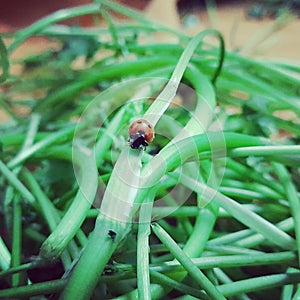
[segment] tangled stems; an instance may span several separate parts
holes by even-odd
[[[13,158],[9,163],[8,161],[8,167],[10,168],[14,168],[21,164],[23,162],[37,152],[59,141],[62,141],[67,139],[74,134],[74,126],[72,125],[58,132],[56,132],[49,134],[45,138],[31,146],[26,149]]]
[[[234,217],[247,226],[262,233],[264,237],[279,245],[284,247],[288,246],[291,250],[295,248],[295,242],[291,237],[280,230],[275,226],[250,211],[245,210],[242,206],[227,197],[223,196],[207,186],[200,188],[201,184],[194,180],[189,179],[186,181],[187,176],[180,174],[180,181],[189,188],[200,194],[205,203],[210,202],[215,205],[219,205],[229,212]],[[177,165],[173,165],[173,158],[176,163],[181,159],[181,163],[187,160],[195,158],[191,140],[193,138],[188,138],[180,141],[162,150],[144,169],[141,177],[148,186],[158,182],[160,178],[171,170],[176,169]],[[205,209],[200,211],[200,215],[199,222],[196,222],[194,232],[196,236],[192,235],[184,247],[184,251],[192,256],[198,256],[202,249],[198,249],[202,240],[206,244],[208,237],[205,239],[205,232],[210,233],[209,224],[213,225],[216,217],[208,205]],[[225,143],[228,151],[232,146],[237,147],[241,146],[248,150],[248,154],[251,155],[251,149],[254,148],[253,154],[255,154],[256,145],[260,145],[261,149],[269,144],[267,140],[255,137],[244,136],[236,134],[224,133]],[[194,141],[198,146],[199,156],[201,156],[201,151],[207,151],[211,146],[216,152],[219,147],[213,147],[214,143],[222,144],[219,137],[216,133],[205,135],[193,136]],[[159,298],[165,292],[160,285],[151,285],[151,294],[153,299]],[[147,197],[147,189],[145,188],[139,192],[136,202],[141,201]],[[177,282],[185,276],[181,271],[175,275]],[[130,297],[136,298],[136,293],[132,292]],[[143,175],[148,174],[151,169],[151,175],[143,177]],[[201,240],[199,237],[199,231],[202,231]],[[195,248],[194,241],[198,242]],[[246,145],[242,146],[243,142]],[[268,149],[265,153],[268,154]],[[195,251],[198,251],[196,255]]]
[[[123,201],[121,201],[116,197],[110,193],[107,193],[104,197],[101,208],[101,213],[97,221],[97,224],[107,223],[107,219],[102,220],[101,215],[103,214],[113,219],[125,221],[123,217],[127,215],[124,213],[127,209],[124,205]],[[123,153],[115,166],[114,171],[117,171],[118,176],[122,178],[134,178],[128,174],[128,170],[133,169],[136,160],[133,156],[133,160],[130,159],[131,156],[125,155]],[[119,183],[117,179],[114,183],[115,178],[114,172],[107,188],[107,189],[113,191],[118,191],[124,198],[127,193],[126,190],[128,189],[121,188],[123,182]],[[110,229],[117,233],[118,236],[122,235],[131,227],[127,224],[118,227],[123,227],[122,231],[121,229],[115,228],[114,222],[110,222]],[[206,96],[207,101],[211,101],[211,106],[215,105],[214,104],[214,97],[211,96],[212,94],[211,90],[207,87],[202,87],[201,85],[202,89],[198,87]],[[78,272],[75,270],[72,278],[75,283],[72,284],[72,286],[78,286],[77,282],[82,281],[82,279],[76,279],[76,276],[81,277],[82,271]],[[85,257],[89,262],[91,259],[91,252],[87,256],[83,255],[81,259],[83,261],[82,266],[83,266],[89,263],[85,261]],[[104,242],[107,240],[99,238],[99,235],[95,234],[95,242]],[[130,202],[128,196],[132,197],[132,191],[129,191],[127,199],[127,206]],[[105,143],[101,142],[101,153],[103,153],[103,149],[105,149]],[[129,186],[136,186],[138,182],[131,182]],[[86,279],[93,273],[89,272],[91,273],[85,274],[84,278]],[[67,288],[65,293],[71,293],[74,288],[70,288],[68,292]],[[135,168],[137,173],[140,167],[141,166],[137,165]],[[85,293],[84,297],[87,297],[86,290],[85,288]],[[123,181],[128,185],[128,180]],[[97,159],[100,159],[98,151]],[[57,232],[52,234],[54,238]],[[96,228],[101,227],[101,225],[97,225]],[[72,293],[70,297],[76,296]],[[125,173],[122,175],[123,169]],[[127,214],[130,215],[130,210]],[[205,83],[208,82],[203,79]],[[79,205],[82,206],[84,202]],[[89,248],[93,246],[88,245]],[[92,243],[93,237],[90,242]],[[127,167],[127,165],[129,159],[129,163]],[[107,231],[105,235],[108,235]],[[100,265],[106,265],[101,263]],[[67,216],[64,217],[67,219]],[[114,240],[117,242],[117,239]],[[78,295],[78,292],[75,293]],[[81,212],[84,210],[80,210]],[[71,280],[70,283],[71,286]]]
[[[277,163],[273,163],[274,168],[279,178],[283,185],[288,200],[290,204],[292,214],[294,221],[294,225],[297,244],[298,254],[298,265],[300,265],[300,201],[299,196],[295,187],[288,173],[286,168],[282,165]]]
[[[94,200],[98,183],[97,174],[97,169],[104,157],[113,142],[113,136],[117,135],[119,128],[126,119],[126,106],[124,105],[113,118],[103,132],[96,142],[97,133],[105,121],[105,117],[99,118],[99,111],[105,116],[110,115],[116,108],[114,102],[115,94],[122,94],[123,96],[119,98],[118,106],[122,105],[127,98],[125,90],[130,90],[130,93],[148,84],[152,78],[142,78],[142,79],[125,82],[100,94],[86,109],[81,116],[81,121],[77,127],[74,134],[72,159],[76,177],[80,187],[74,199],[56,228],[44,242],[41,248],[40,255],[43,259],[52,261],[59,257],[59,256],[76,233],[84,221],[89,210]],[[89,141],[95,143],[95,147],[92,150],[84,144],[85,136],[88,130],[93,131]],[[104,100],[109,101],[110,105],[103,106]]]
[[[209,297],[214,300],[220,300],[225,298],[217,289],[209,279],[207,279],[205,275],[193,264],[191,260],[180,248],[177,244],[168,234],[162,227],[157,224],[152,225],[152,229],[156,235],[166,246],[169,250],[174,256],[189,273],[195,280],[206,292]]]
[[[133,205],[138,192],[138,188],[140,179],[141,156],[126,147],[122,152],[115,166],[101,204],[100,214],[97,220],[94,232],[98,232],[98,226],[103,239],[92,237],[86,249],[90,249],[95,248],[94,239],[98,243],[105,243],[103,247],[108,253],[103,252],[101,256],[92,258],[89,250],[85,250],[77,265],[72,273],[68,284],[63,293],[61,298],[72,298],[76,296],[79,299],[89,297],[97,281],[93,271],[83,277],[82,278],[83,266],[91,265],[91,269],[96,264],[98,273],[105,265],[111,254],[116,242],[124,238],[130,226],[134,210]],[[210,31],[201,33],[191,40],[181,57],[176,67],[170,80],[166,86],[147,111],[144,116],[154,126],[163,114],[175,96],[179,83],[196,48],[206,35],[213,33],[221,40],[220,61],[217,73],[220,71],[224,56],[224,43],[221,36],[215,31]],[[108,231],[112,231],[116,236],[113,244],[107,245],[107,239],[103,238],[103,232],[108,236]],[[80,289],[78,283],[85,284],[91,288]],[[94,258],[98,263],[90,263]],[[106,227],[106,232],[102,230]],[[110,228],[108,230],[107,222]]]
[[[96,68],[95,70],[91,69],[90,72],[79,77],[77,81],[66,86],[56,92],[49,95],[44,101],[37,104],[35,110],[40,112],[48,108],[62,103],[68,101],[68,99],[84,89],[85,89],[106,80],[112,80],[124,78],[132,76],[139,76],[140,74],[168,66],[174,66],[176,63],[176,58],[170,57],[164,56],[166,57],[146,57],[142,58],[137,61],[127,61],[113,65],[102,66],[100,70]]]
[[[211,122],[214,112],[216,103],[214,91],[210,83],[199,71],[190,64],[188,69],[184,70],[184,66],[188,61],[188,57],[201,39],[201,33],[192,40],[183,54],[165,90],[158,96],[156,101],[152,107],[146,112],[145,117],[149,115],[151,120],[155,122],[158,117],[154,117],[150,114],[156,109],[161,113],[167,106],[168,101],[172,100],[172,89],[179,84],[180,76],[184,71],[187,77],[191,72],[190,81],[198,93],[198,99],[196,107],[192,117],[181,131],[172,140],[165,148],[166,150],[171,145],[189,136],[203,133],[208,127]],[[197,214],[194,229],[183,250],[184,255],[195,257],[201,254],[209,237],[217,216],[216,212],[218,209],[214,204],[202,210]],[[149,273],[146,259],[143,263],[137,260],[138,295],[144,297],[155,299],[169,292],[160,285],[150,285]],[[142,243],[143,247],[138,248],[138,256],[143,257],[148,257],[147,246],[149,242],[148,236],[150,231],[151,216],[147,211],[151,209],[148,206],[147,196],[143,201],[140,211],[140,219],[145,211],[148,218],[142,220],[139,229],[138,243]],[[221,36],[215,31],[210,32],[219,38],[220,44],[219,65],[213,78],[214,82],[222,67],[224,56],[224,42]],[[175,273],[173,277],[180,281],[186,276],[186,272]],[[198,167],[196,163],[192,165],[194,166],[189,168],[191,173],[192,168],[197,172]],[[206,228],[202,232],[201,238],[199,238],[197,232],[202,228]],[[217,291],[210,293],[214,297],[219,297]],[[219,143],[222,144],[223,138],[222,136]],[[154,196],[150,204],[153,204]],[[210,289],[204,284],[209,291]],[[171,92],[169,96],[167,92]]]
[[[34,196],[30,192],[11,170],[1,161],[0,162],[0,172],[5,176],[8,181],[24,198],[29,203],[34,206],[35,204],[35,200]]]
[[[227,268],[243,266],[254,266],[275,265],[288,263],[292,264],[296,263],[297,258],[294,252],[281,252],[279,253],[257,254],[204,257],[191,259],[194,265],[201,269],[220,268]],[[249,291],[256,291],[256,283],[262,289],[279,286],[297,281],[299,281],[297,273],[295,276],[287,276],[283,273],[275,276],[267,276],[259,277],[257,281],[253,281],[253,279],[239,281],[234,286],[231,283],[219,286],[218,289],[226,295],[234,295],[242,293],[246,289]],[[159,279],[159,283],[174,288],[187,294],[198,296],[206,296],[202,291],[199,295],[199,288],[194,294],[194,289],[189,285],[186,289],[183,284],[177,282],[162,274],[167,274],[182,271],[183,267],[178,261],[168,261],[163,264],[150,264],[149,269],[152,280]],[[47,294],[62,291],[66,284],[66,280],[56,280],[12,289],[0,291],[0,297],[16,297],[26,296],[30,297],[42,294]],[[119,264],[114,267],[121,271],[131,271],[131,279],[134,275],[132,265],[125,265]],[[104,282],[114,281],[114,275],[108,276],[103,276],[100,280]],[[8,271],[0,273],[0,277],[6,274],[12,274]],[[20,268],[26,269],[27,265],[22,265]],[[251,288],[247,285],[251,282]]]
[[[108,107],[102,108],[103,98],[112,103],[116,94],[121,93],[126,96],[125,89],[130,89],[131,94],[135,90],[142,87],[149,82],[149,78],[146,78],[123,83],[113,89],[110,89],[105,92],[100,94],[87,108],[82,115],[81,121],[75,131],[73,143],[73,160],[74,168],[77,168],[76,175],[80,187],[73,201],[60,222],[56,228],[44,242],[41,248],[40,255],[43,259],[50,260],[55,260],[62,252],[81,226],[94,200],[97,187],[97,169],[113,142],[112,136],[116,135],[122,123],[126,118],[125,114],[126,106],[122,107],[110,122],[104,133],[96,142],[96,136],[91,137],[96,146],[91,150],[82,143],[87,128],[90,129],[95,125],[95,132],[97,133],[105,120],[100,120],[98,113],[100,104],[100,111],[105,115],[109,115],[115,108],[113,104]],[[118,104],[121,105],[127,99],[124,95]]]
[[[292,250],[296,249],[296,244],[294,239],[271,223],[267,221],[251,211],[244,208],[239,204],[231,199],[219,193],[205,185],[195,181],[182,175],[181,182],[187,186],[193,186],[196,191],[200,192],[203,196],[203,200],[213,201],[217,203],[227,211],[234,217],[249,227],[262,234],[267,239],[281,247],[287,247]]]
[[[181,56],[171,77],[167,85],[163,90],[157,97],[155,101],[146,112],[143,117],[150,122],[154,127],[158,121],[165,111],[169,106],[175,96],[182,77],[193,54],[198,46],[203,40],[207,35],[212,35],[217,37],[220,43],[218,66],[213,77],[212,82],[214,82],[218,76],[221,70],[223,64],[225,51],[223,38],[219,32],[215,30],[206,30],[193,38],[189,43]]]
[[[23,287],[16,287],[0,292],[0,297],[32,296],[65,290],[62,298],[88,298],[99,280],[112,287],[117,280],[137,278],[138,291],[121,297],[159,298],[175,288],[184,294],[206,299],[211,290],[223,295],[213,294],[213,298],[233,296],[250,291],[279,286],[299,281],[298,273],[288,270],[286,274],[279,274],[222,285],[226,272],[217,268],[249,266],[261,262],[286,266],[296,265],[296,253],[273,253],[267,258],[262,251],[265,246],[277,249],[299,249],[299,215],[297,184],[284,165],[295,168],[299,161],[299,146],[284,146],[270,143],[263,139],[231,134],[225,124],[227,133],[203,135],[213,120],[216,101],[215,90],[208,78],[213,78],[213,69],[221,69],[223,52],[220,38],[220,48],[211,50],[198,49],[190,61],[189,57],[197,46],[197,41],[148,20],[136,12],[109,1],[98,1],[102,8],[119,12],[136,20],[142,25],[115,26],[107,14],[103,14],[110,28],[106,30],[48,26],[68,16],[81,15],[78,10],[66,10],[44,19],[17,33],[10,51],[32,34],[46,34],[63,40],[82,37],[110,51],[111,55],[90,67],[72,73],[76,80],[67,80],[56,86],[48,80],[49,93],[43,101],[31,101],[27,108],[40,112],[42,117],[41,128],[60,128],[66,125],[66,118],[73,117],[78,118],[83,106],[81,100],[88,101],[90,96],[113,81],[135,76],[157,76],[169,78],[181,52],[186,45],[190,52],[181,58],[169,87],[163,96],[164,103],[154,102],[145,117],[157,114],[154,124],[165,113],[184,72],[184,78],[198,93],[196,108],[189,114],[193,117],[186,123],[188,116],[178,120],[185,128],[154,158],[145,152],[142,157],[136,156],[126,147],[112,171],[111,167],[128,123],[137,115],[142,116],[143,105],[129,105],[116,111],[116,103],[126,101],[133,87],[128,85],[126,90],[115,90],[112,96],[101,100],[105,106],[114,110],[100,130],[87,124],[87,132],[96,131],[94,158],[88,166],[81,163],[85,158],[78,154],[75,164],[82,179],[78,193],[73,181],[72,190],[51,202],[55,185],[50,184],[44,193],[44,178],[35,178],[42,173],[24,170],[14,178],[11,170],[26,165],[42,166],[47,164],[56,167],[61,159],[72,161],[71,141],[74,129],[52,133],[37,132],[32,145],[9,162],[0,164],[0,170],[8,181],[14,198],[15,220],[13,262],[14,267],[0,273],[2,278],[29,268],[24,265],[19,266],[20,250],[19,240],[20,213],[27,214],[19,209],[18,194],[33,207],[47,232],[52,232],[43,244],[40,254],[47,261],[61,256],[67,275],[71,275],[70,279]],[[239,127],[236,131],[268,135],[260,122],[270,122],[275,129],[281,128],[296,136],[300,132],[296,122],[287,122],[272,115],[277,110],[289,109],[299,114],[299,105],[294,101],[299,80],[282,70],[293,69],[273,64],[253,62],[234,53],[228,53],[223,71],[216,84],[217,97],[222,112],[224,102],[241,108],[242,113],[225,116],[229,119],[238,115]],[[124,266],[110,261],[113,253],[118,262],[120,253],[116,250],[131,228],[131,221],[137,211],[147,220],[138,226],[137,268],[131,265],[127,266],[127,274],[118,273]],[[99,179],[105,181],[111,176],[100,216],[88,242],[79,229],[88,214],[94,218],[99,212],[95,209],[89,214],[92,202],[87,200],[88,190],[92,200]],[[154,201],[178,184],[180,192],[191,189],[191,200],[198,204],[192,207],[183,206],[168,216],[171,206],[148,208],[146,204],[157,206]],[[160,250],[162,246],[150,243],[149,239],[151,218],[166,217],[158,222],[168,231],[169,238],[160,236],[162,242],[183,243],[181,251],[173,253],[182,264],[170,261],[173,248]],[[147,33],[160,30],[176,35],[182,45],[153,44],[139,46],[135,35]],[[22,134],[4,128],[5,135],[1,139],[4,151],[3,162],[14,153],[23,141]],[[226,173],[220,189],[214,181],[217,177],[211,166],[227,155]],[[217,290],[208,286],[194,266],[205,269],[216,268]],[[219,232],[221,222],[240,224],[244,229],[224,234]],[[207,293],[195,289],[181,281],[189,273]],[[130,177],[131,188],[127,189],[116,178],[123,180],[129,168],[134,170]],[[248,101],[236,97],[231,92],[238,90],[247,93]],[[258,122],[253,122],[255,129],[243,125],[257,115]],[[38,231],[37,248],[44,240],[44,231]],[[168,262],[152,266],[148,251],[150,245],[152,260]],[[117,272],[109,275],[101,274],[106,266]],[[174,227],[167,221],[170,216],[176,218],[178,226]],[[148,149],[161,146],[159,136]],[[70,258],[65,259],[64,254],[69,252],[75,260],[70,268]],[[12,97],[8,94],[0,101],[7,104]],[[23,236],[32,238],[33,226]],[[86,8],[85,12],[100,10],[96,6]],[[103,35],[111,34],[112,41],[104,40]],[[213,255],[200,258],[204,250]],[[113,142],[112,156],[106,155]],[[99,117],[103,111],[102,107],[94,113]],[[175,114],[176,108],[167,112],[167,116]],[[62,107],[76,109],[66,113]],[[14,285],[18,284],[19,276],[14,276]],[[262,163],[271,169],[260,170]],[[144,99],[152,97],[154,88]],[[174,194],[169,193],[167,200],[171,201]],[[8,259],[0,264],[7,268]],[[21,127],[23,119],[15,118]],[[157,128],[166,125],[162,119]],[[211,280],[212,273],[209,269],[206,273]],[[81,255],[78,248],[86,246]],[[97,167],[102,173],[97,179]],[[201,43],[207,32],[198,39]],[[201,171],[194,176],[197,166]],[[158,250],[167,255],[157,255]],[[186,256],[191,258],[186,265]],[[78,239],[72,240],[77,232]],[[293,231],[296,239],[291,238]],[[75,252],[71,250],[75,243]],[[239,228],[234,226],[229,231]]]
[[[77,265],[73,271],[66,288],[63,293],[61,298],[66,299],[69,297],[75,297],[71,299],[83,299],[90,296],[94,286],[97,282],[98,278],[118,243],[130,228],[130,223],[119,222],[113,219],[108,218],[101,213],[97,219],[95,229],[86,248],[88,252],[84,252]],[[211,139],[208,139],[205,134],[183,140],[174,145],[164,154],[158,154],[155,159],[160,164],[152,163],[153,170],[152,175],[147,179],[153,182],[162,177],[169,170],[176,168],[181,162],[192,158],[195,153],[192,148],[187,146],[191,144],[191,139],[196,146],[199,152],[206,151],[210,148]],[[267,141],[261,138],[229,133],[224,133],[226,144],[229,149],[237,148],[241,146],[247,146],[251,148],[251,146],[265,145]],[[284,246],[288,243],[294,249],[294,243],[290,238],[283,235]],[[138,193],[137,201],[142,201],[143,197],[142,193],[146,193],[145,189]],[[109,234],[109,230],[113,230],[116,234],[116,238],[112,240]],[[164,156],[164,168],[161,172],[161,163],[162,161],[160,156]],[[137,209],[138,205],[135,205],[133,210]],[[92,271],[96,267],[96,271]]]
[[[61,299],[70,297],[76,299],[82,299],[90,296],[93,288],[98,280],[95,277],[95,272],[88,272],[85,270],[97,267],[96,274],[102,271],[110,256],[116,247],[116,243],[122,239],[130,228],[130,224],[125,222],[129,219],[128,211],[132,216],[142,202],[147,191],[147,189],[137,192],[133,184],[135,190],[126,192],[133,200],[135,195],[137,196],[132,208],[132,199],[127,204],[130,208],[121,211],[124,215],[114,215],[113,219],[106,218],[110,213],[102,214],[109,211],[112,206],[107,203],[113,199],[120,200],[124,194],[123,188],[121,196],[113,195],[118,188],[118,180],[114,183],[115,176],[113,174],[105,196],[103,202],[102,212],[97,219],[95,230],[88,244],[86,249],[100,249],[99,243],[106,252],[98,253],[91,250],[87,250],[83,254],[71,275],[70,279],[64,292]],[[169,170],[176,167],[181,162],[192,158],[195,153],[190,145],[194,143],[199,146],[192,138],[181,141],[183,145],[175,144],[167,147],[151,161],[153,163],[148,168],[153,170],[150,177],[142,176],[140,178],[146,178],[147,185],[152,185],[164,175]],[[264,141],[258,138],[248,137],[243,139],[240,135],[232,136],[228,135],[228,139],[226,144],[228,149],[244,146],[259,146],[266,145]],[[212,140],[216,150],[222,146],[220,140],[212,135],[206,143],[202,141],[201,145],[207,145],[208,147],[201,150],[209,151]],[[163,98],[169,102],[175,94],[177,87],[175,80],[175,85],[170,84]],[[117,164],[118,168],[114,167],[114,171],[118,170],[118,175],[128,171],[127,164]],[[165,102],[158,106],[155,118],[159,118],[165,110],[167,105]],[[116,235],[113,242],[108,238],[111,231]],[[294,243],[287,237],[283,235],[285,240],[293,247]],[[145,115],[150,117],[154,113],[150,109]],[[135,170],[138,171],[138,164],[136,164]],[[154,102],[154,107],[160,102]],[[101,235],[97,236],[95,232],[99,232]],[[147,166],[144,171],[147,175]],[[154,119],[154,124],[159,119]],[[123,161],[125,156],[121,154]],[[125,223],[121,224],[118,219]],[[119,213],[113,210],[113,213]],[[117,204],[114,200],[113,204]],[[88,289],[83,287],[88,286]]]

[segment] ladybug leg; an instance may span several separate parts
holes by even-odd
[[[143,147],[144,152],[145,151],[147,146],[150,144],[145,140],[144,140],[142,145]]]

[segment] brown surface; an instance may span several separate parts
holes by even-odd
[[[276,31],[275,26],[275,19],[265,18],[261,20],[251,20],[247,18],[245,12],[247,7],[246,5],[240,6],[224,5],[218,7],[217,13],[216,28],[220,30],[223,34],[226,42],[227,49],[230,50],[242,49],[244,54],[249,54],[259,56],[265,56],[271,58],[288,60],[300,63],[300,40],[299,36],[300,30],[300,18],[287,17],[287,21],[284,27]],[[261,43],[257,44],[255,48],[250,51],[246,49],[249,44],[260,37],[262,35]],[[206,13],[199,13],[203,20],[207,28],[209,24]]]
[[[33,22],[40,18],[58,10],[58,9],[76,6],[88,3],[93,1],[91,0],[54,0],[50,1],[32,0],[10,0],[8,1],[0,1],[0,24],[9,26],[9,27],[14,29],[24,27],[29,25]]]

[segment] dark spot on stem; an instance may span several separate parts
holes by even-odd
[[[113,230],[109,230],[108,232],[108,236],[114,241],[116,237],[117,233],[114,231]]]

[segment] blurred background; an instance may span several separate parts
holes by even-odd
[[[122,3],[144,12],[150,18],[192,35],[204,29],[213,27],[221,31],[225,38],[227,49],[232,50],[240,50],[246,54],[264,56],[272,58],[300,62],[300,40],[299,36],[300,28],[299,14],[300,8],[300,0],[288,1],[269,0],[265,1],[211,1],[189,0],[118,0]],[[30,0],[24,1],[20,0],[0,1],[0,33],[19,29],[29,25],[40,18],[59,9],[88,3],[92,0],[54,0],[50,1]],[[23,55],[30,51],[35,51],[48,46],[40,39],[28,42],[16,53]],[[93,26],[93,18],[85,17],[80,19],[70,20],[68,24],[84,26]]]

